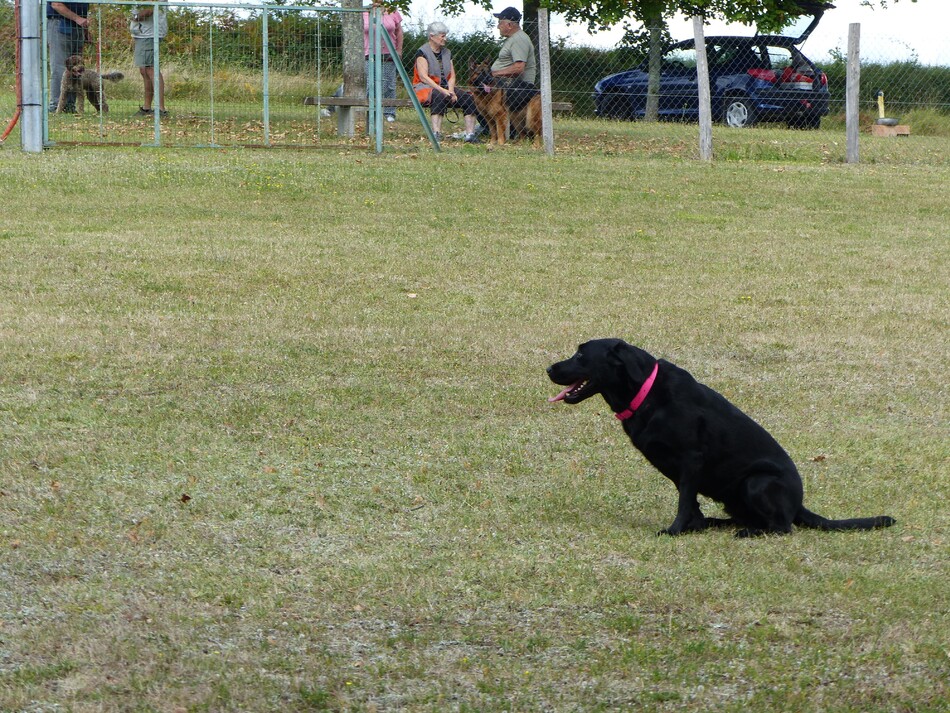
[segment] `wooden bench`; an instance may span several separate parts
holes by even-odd
[[[318,97],[310,96],[303,99],[304,106],[311,106],[336,107],[338,133],[343,136],[352,136],[354,123],[352,113],[354,109],[365,109],[369,107],[367,97],[342,97],[332,96]],[[410,99],[384,99],[380,100],[383,107],[409,108],[414,106]],[[552,111],[569,112],[573,110],[572,102],[551,102]]]
[[[355,118],[353,113],[355,109],[368,109],[368,101],[366,97],[344,97],[328,96],[326,97],[304,97],[304,106],[312,106],[335,107],[337,116],[337,129],[340,136],[353,136],[354,132]],[[382,99],[382,106],[387,107],[413,107],[411,99]]]

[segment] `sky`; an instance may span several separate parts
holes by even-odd
[[[821,62],[829,58],[829,52],[836,50],[846,53],[850,23],[861,23],[861,55],[864,60],[886,62],[916,58],[921,64],[950,66],[950,0],[919,0],[915,3],[910,0],[890,0],[888,9],[861,7],[860,0],[831,0],[836,8],[826,11],[819,25],[801,48],[810,59]],[[453,32],[465,33],[494,26],[495,21],[488,12],[471,4],[461,16],[447,16],[437,10],[439,0],[413,0],[409,21],[414,25],[424,25],[434,20],[443,20]],[[585,26],[568,26],[559,16],[551,15],[551,39],[567,38],[570,44],[581,46],[614,47],[623,35],[620,28],[594,35],[588,34]],[[706,34],[752,35],[755,29],[747,26],[716,23],[706,26]],[[678,17],[670,21],[670,31],[674,41],[692,37],[692,22],[687,18]],[[509,4],[507,0],[497,0],[492,11],[497,12]],[[520,10],[524,6],[517,0],[511,3]]]

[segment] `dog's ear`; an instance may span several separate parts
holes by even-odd
[[[647,352],[618,339],[608,350],[608,363],[622,368],[631,379],[637,382],[641,382],[647,378],[653,366],[654,360]]]
[[[606,359],[609,364],[613,366],[625,366],[626,364],[625,355],[621,347],[621,343],[616,343],[607,348],[606,355]]]

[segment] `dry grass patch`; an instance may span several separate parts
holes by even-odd
[[[0,565],[0,708],[12,710],[541,710],[940,710],[947,705],[947,419],[945,167],[723,161],[707,167],[687,160],[567,155],[548,161],[526,150],[487,153],[464,149],[439,156],[176,151],[60,150],[39,157],[0,152],[6,204],[0,227]],[[657,539],[673,512],[675,492],[627,443],[602,404],[552,408],[543,368],[585,338],[615,334],[680,363],[772,429],[802,468],[808,505],[828,516],[891,513],[900,524],[884,533],[814,533],[740,543],[725,533]]]

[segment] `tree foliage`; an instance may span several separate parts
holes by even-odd
[[[823,7],[833,7],[832,3],[819,0],[524,0],[526,15],[530,6],[540,6],[564,15],[569,22],[586,22],[591,30],[606,29],[632,19],[647,26],[679,12],[688,16],[699,15],[706,18],[757,25],[761,31],[777,31],[798,17],[810,14]],[[438,6],[449,15],[460,14],[468,3],[463,0],[442,0]],[[862,0],[862,5],[885,7],[900,0]],[[471,3],[489,9],[496,4],[493,0],[471,0]],[[401,8],[408,7],[409,0],[389,0],[392,5]]]

